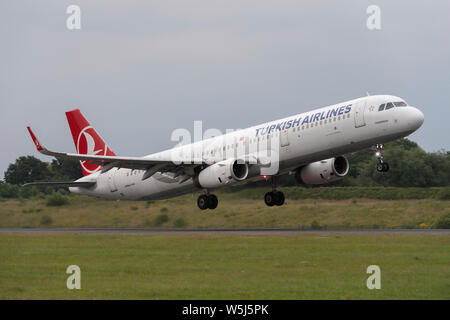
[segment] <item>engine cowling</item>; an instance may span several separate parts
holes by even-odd
[[[244,180],[248,177],[249,171],[248,164],[240,160],[236,159],[229,159],[214,164],[202,170],[198,175],[196,180],[196,184],[201,188],[215,188],[223,186],[234,182],[238,182]]]
[[[311,163],[307,165],[296,170],[295,178],[298,183],[307,184],[323,184],[328,183],[339,180],[347,174],[349,170],[349,164],[347,159],[343,156],[337,156],[339,157],[332,158]]]

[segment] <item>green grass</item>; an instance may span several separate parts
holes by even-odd
[[[4,235],[0,236],[0,299],[450,299],[450,237],[445,235],[334,235],[314,234],[264,235],[196,234],[123,235]],[[381,266],[381,290],[367,290],[366,285],[366,267],[373,264]],[[65,269],[74,263],[81,268],[81,290],[67,290]]]
[[[297,199],[287,198],[285,207],[268,207],[263,203],[262,196],[266,190],[259,189],[259,199],[246,198],[244,193],[217,193],[220,199],[218,209],[202,211],[197,208],[195,196],[187,195],[173,199],[150,202],[111,201],[79,196],[68,196],[69,204],[58,206],[47,206],[46,198],[22,199],[3,199],[0,204],[0,227],[80,227],[153,228],[201,228],[205,229],[224,228],[273,228],[310,229],[318,225],[322,228],[331,229],[386,228],[433,228],[443,216],[450,213],[450,201],[433,199],[407,200],[382,200],[358,198],[342,200],[308,199]]]

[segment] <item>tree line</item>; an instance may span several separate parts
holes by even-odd
[[[47,187],[48,188],[38,187],[22,187],[23,184],[38,181],[73,181],[83,176],[79,162],[75,160],[59,159],[55,159],[49,163],[32,156],[20,156],[15,162],[10,164],[4,174],[4,181],[0,181],[0,197],[9,198],[21,197],[28,198],[42,192],[47,194],[55,192],[55,188]]]

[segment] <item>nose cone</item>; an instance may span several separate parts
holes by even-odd
[[[423,124],[424,120],[424,114],[418,109],[414,107],[410,107],[408,111],[409,115],[408,116],[409,120],[408,123],[411,128],[411,129],[416,130]]]

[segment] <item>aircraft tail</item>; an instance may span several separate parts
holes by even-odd
[[[82,114],[78,108],[67,112],[66,115],[76,149],[78,154],[83,154],[107,156],[115,156],[115,154],[107,145],[97,132],[90,124]],[[85,176],[101,170],[102,166],[98,163],[91,161],[80,161],[83,172]]]

